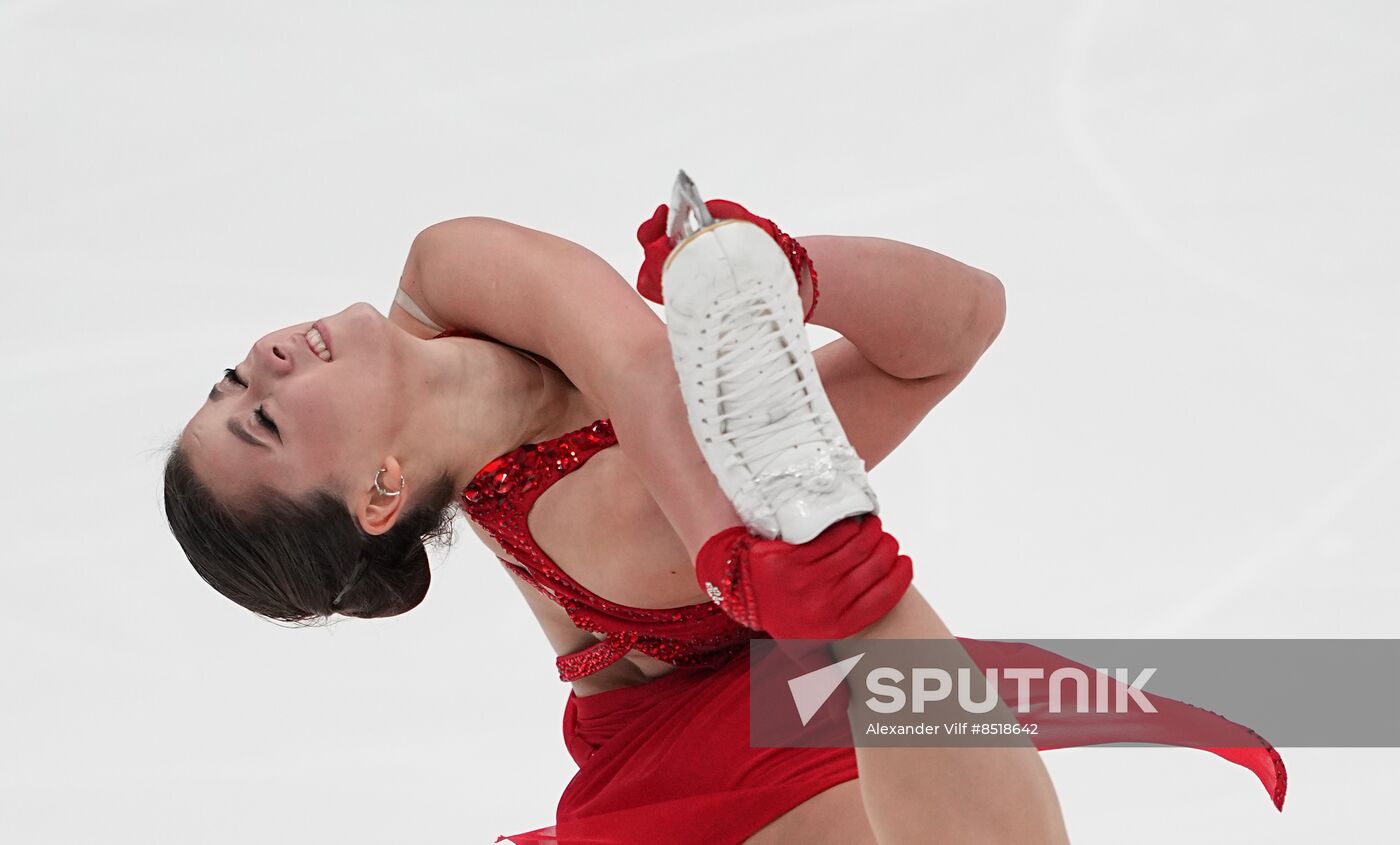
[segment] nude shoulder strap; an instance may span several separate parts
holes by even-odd
[[[440,326],[429,318],[411,297],[400,286],[395,293],[394,302],[402,308],[414,318],[428,327],[440,333],[446,330],[444,327]]]

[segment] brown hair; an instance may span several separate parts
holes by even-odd
[[[431,580],[426,544],[449,545],[457,490],[451,476],[445,473],[422,491],[418,501],[397,519],[391,529],[380,536],[364,533],[345,502],[326,490],[318,490],[297,501],[265,486],[254,499],[258,503],[250,510],[237,510],[222,505],[193,471],[187,456],[176,444],[164,468],[164,507],[171,530],[197,573],[218,592],[243,607],[270,619],[297,622],[326,618],[336,613],[363,618],[393,616],[415,608],[425,597]]]

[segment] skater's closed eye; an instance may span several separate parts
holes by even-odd
[[[223,379],[211,389],[208,400],[217,402],[225,398],[219,387],[230,383],[246,389],[248,385],[238,374],[235,368],[225,368]],[[267,448],[267,444],[256,437],[239,423],[237,419],[231,417],[227,423],[227,428],[239,439],[251,445]],[[280,429],[265,411],[262,405],[258,405],[252,412],[257,423],[274,434],[280,440]]]
[[[223,394],[220,390],[220,386],[229,383],[245,388],[247,387],[247,383],[239,376],[234,368],[226,368],[224,371],[224,377],[211,388],[207,400],[217,402],[223,398]]]
[[[274,433],[279,435],[280,440],[280,432],[277,426],[274,422],[265,412],[262,406],[260,405],[254,410],[254,414],[259,423]]]

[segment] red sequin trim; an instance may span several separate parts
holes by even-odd
[[[500,560],[544,596],[562,607],[578,629],[605,636],[599,644],[558,659],[561,680],[572,681],[613,664],[633,649],[673,665],[720,665],[759,633],[739,625],[711,602],[675,608],[651,609],[630,607],[606,600],[573,581],[540,548],[528,530],[527,516],[537,497],[552,484],[582,465],[589,457],[617,443],[610,420],[603,419],[548,441],[523,445],[484,465],[460,494],[464,512],[491,535],[514,560]]]
[[[807,267],[810,273],[812,292],[812,299],[804,318],[804,322],[810,322],[819,298],[818,277],[817,271],[805,249],[798,241],[780,230],[772,221],[768,221],[776,235],[776,239],[788,258],[800,285],[803,265]]]

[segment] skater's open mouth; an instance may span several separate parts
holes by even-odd
[[[313,353],[317,355],[321,360],[328,362],[332,361],[332,354],[329,342],[329,333],[322,330],[319,321],[304,336],[308,345]]]

